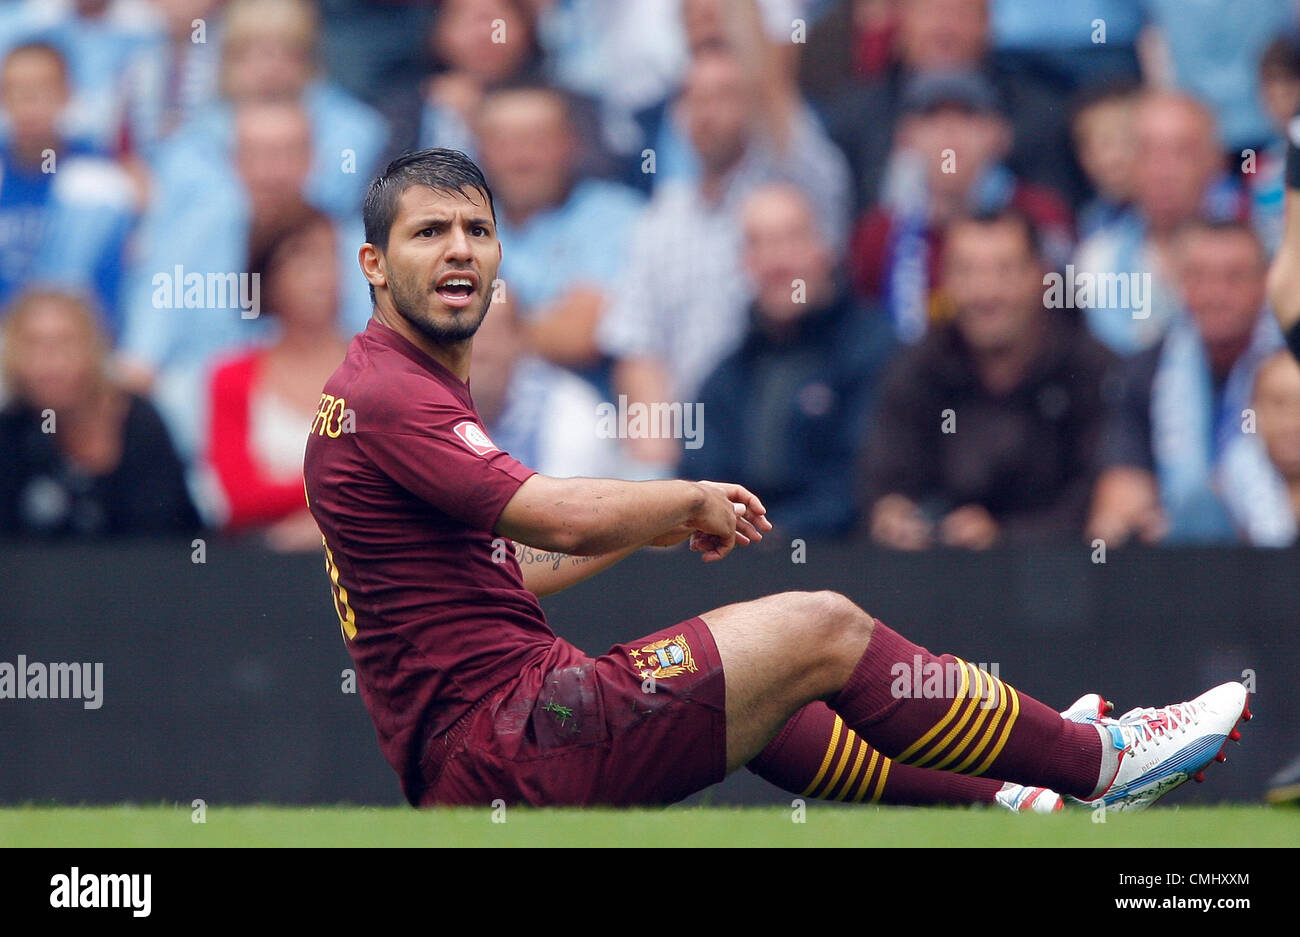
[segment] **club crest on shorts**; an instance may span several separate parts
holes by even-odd
[[[483,429],[474,422],[466,419],[452,427],[457,436],[477,455],[484,456],[493,451],[500,451]]]
[[[674,637],[660,640],[628,652],[633,665],[642,675],[660,679],[668,678],[686,672],[695,673],[698,669],[684,635],[680,634]]]

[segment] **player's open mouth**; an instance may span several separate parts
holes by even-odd
[[[468,305],[476,290],[478,283],[477,277],[471,273],[453,273],[443,276],[437,283],[435,290],[445,303],[452,306],[463,306]]]

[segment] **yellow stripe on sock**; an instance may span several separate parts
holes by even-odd
[[[967,664],[963,664],[963,686],[958,698],[965,697],[971,688],[970,701],[960,717],[955,722],[947,734],[931,748],[925,756],[910,763],[914,766],[923,768],[927,762],[941,754],[947,747],[969,723],[979,702],[980,692],[983,684],[979,669]],[[969,687],[968,669],[974,671],[974,687]],[[956,757],[956,751],[948,759]]]
[[[990,767],[1002,750],[1017,719],[1019,710],[1018,695],[1014,688],[1004,685],[1012,699],[1012,707],[1010,715],[995,747],[978,769],[973,773],[973,777],[981,775]]]
[[[886,780],[891,763],[887,757],[882,764],[880,774],[875,786],[871,801],[873,803],[878,802],[883,794]]]
[[[857,740],[857,754],[852,767],[838,795],[833,799],[844,802],[852,788],[866,756],[867,744],[853,732],[852,737]]]
[[[977,668],[977,679],[986,681],[988,697],[987,706],[982,694],[979,703],[979,715],[970,725],[964,737],[948,756],[938,763],[931,766],[932,770],[946,770],[952,762],[970,750],[969,746],[979,733],[984,722],[996,707],[992,701],[997,690],[996,679]],[[977,746],[975,753],[962,763],[967,766],[977,758],[982,746]]]
[[[995,711],[978,743],[968,751],[966,758],[960,763],[948,770],[958,773],[966,773],[987,749],[1007,709],[1009,700],[1008,687],[999,679],[993,676],[992,681],[998,692],[999,702]]]
[[[865,773],[862,778],[860,785],[852,798],[853,802],[860,802],[864,796],[878,761],[882,758],[881,753],[873,748],[871,754]],[[889,761],[886,757],[885,761]]]
[[[802,796],[812,796],[812,791],[818,787],[829,767],[841,733],[844,725],[841,717],[837,714],[834,719],[831,737],[827,750],[820,767],[816,775],[808,787],[804,791]]]
[[[963,666],[963,691],[953,701],[952,705],[944,717],[937,722],[930,730],[894,759],[901,763],[905,763],[944,729],[958,711],[963,700],[968,675],[964,668],[966,661],[956,658]],[[918,688],[913,687],[912,690],[914,697]]]
[[[829,799],[848,763],[853,747],[853,741],[859,737],[850,729],[845,739],[843,750],[832,776],[821,794],[814,794],[813,796]]]

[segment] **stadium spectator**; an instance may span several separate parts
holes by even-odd
[[[990,214],[1012,206],[1029,217],[1040,233],[1049,267],[1063,266],[1072,248],[1072,224],[1067,206],[1057,192],[1017,179],[1003,164],[1011,145],[1011,126],[998,109],[995,89],[977,73],[928,73],[913,80],[901,100],[902,111],[882,205],[863,216],[855,231],[849,258],[855,287],[863,296],[880,297],[901,339],[918,340],[932,319],[948,314],[935,290],[941,280],[942,233],[949,220],[964,214]]]
[[[1243,148],[1261,149],[1272,135],[1260,94],[1258,66],[1262,52],[1276,35],[1295,25],[1296,7],[1294,0],[1145,0],[1145,10],[1152,29],[1144,39],[1143,68],[1146,84],[1163,88],[1176,87],[1204,102],[1214,116],[1227,157],[1232,164],[1240,163]]]
[[[393,149],[401,151],[439,146],[457,149],[473,157],[478,153],[472,125],[485,91],[517,82],[541,82],[544,78],[533,12],[524,0],[446,0],[430,22],[427,41],[431,70],[414,85],[392,90],[383,110],[393,127]]]
[[[1260,61],[1260,87],[1264,105],[1273,131],[1273,138],[1256,156],[1255,170],[1245,176],[1249,188],[1251,218],[1270,255],[1274,254],[1282,240],[1284,224],[1285,164],[1289,125],[1300,107],[1300,33],[1291,32],[1275,39],[1266,49]]]
[[[124,154],[150,157],[160,143],[205,107],[217,100],[220,92],[220,32],[219,17],[222,0],[151,0],[161,22],[149,41],[134,53],[124,72],[120,143]]]
[[[1075,153],[1091,188],[1091,195],[1081,208],[1077,219],[1077,231],[1081,240],[1085,240],[1098,231],[1119,221],[1131,204],[1135,169],[1135,107],[1139,93],[1135,86],[1102,85],[1082,94],[1076,100],[1070,128]]]
[[[746,325],[747,288],[739,271],[740,236],[737,213],[740,202],[759,183],[783,178],[807,189],[820,224],[832,244],[840,244],[845,232],[849,185],[847,167],[800,98],[792,82],[765,53],[773,50],[751,21],[749,45],[740,53],[712,46],[695,55],[680,102],[702,172],[698,180],[662,184],[633,233],[627,270],[617,285],[597,333],[601,350],[615,358],[615,391],[638,403],[692,400],[705,377],[741,341]],[[640,438],[628,440],[630,455],[654,475],[668,472],[681,451],[672,439]]]
[[[1225,476],[1233,479],[1235,483],[1223,489],[1224,502],[1243,541],[1254,546],[1283,547],[1295,544],[1300,526],[1300,365],[1288,350],[1273,352],[1258,368],[1251,405],[1256,419],[1256,433],[1243,433],[1225,455]]]
[[[797,69],[800,46],[791,41],[792,18],[796,15],[789,0],[680,0],[680,34],[688,53],[687,69],[699,52],[727,46],[748,62],[751,79],[781,83],[781,95],[797,95]],[[627,183],[651,193],[667,182],[698,181],[702,170],[688,127],[688,115],[680,93],[674,93],[634,115],[642,138],[625,162]],[[685,67],[676,88],[684,87]]]
[[[0,56],[20,45],[32,42],[46,42],[58,49],[68,62],[69,104],[62,123],[65,135],[77,144],[104,154],[116,154],[120,144],[118,137],[122,113],[121,89],[133,58],[152,41],[159,27],[158,15],[148,0],[19,0],[0,7]]]
[[[93,292],[107,319],[110,336],[119,330],[118,300],[126,240],[136,219],[135,194],[128,176],[116,164],[64,138],[61,128],[69,97],[66,60],[53,45],[28,42],[11,50],[0,67],[0,105],[8,131],[0,153],[0,304],[7,303],[29,282],[57,284]]]
[[[497,219],[497,234],[505,252],[500,274],[512,303],[527,326],[531,349],[553,363],[578,371],[603,387],[608,381],[595,340],[596,328],[624,262],[633,224],[644,207],[640,194],[620,184],[579,176],[580,141],[570,113],[567,93],[537,84],[487,92],[476,121],[482,167],[493,190]]]
[[[883,316],[854,299],[837,271],[836,252],[826,238],[807,196],[797,187],[780,183],[760,186],[746,198],[742,209],[744,269],[755,285],[748,335],[741,347],[714,370],[699,393],[704,430],[698,448],[686,447],[681,472],[692,478],[729,478],[762,495],[777,530],[794,537],[847,533],[855,523],[852,476],[881,373],[895,346],[891,326]]]
[[[141,255],[129,273],[126,329],[119,348],[120,368],[134,387],[152,390],[186,462],[196,459],[206,432],[193,402],[203,399],[207,368],[221,355],[265,339],[270,324],[260,318],[260,280],[252,278],[248,263],[285,228],[314,207],[305,196],[311,161],[312,126],[302,105],[287,101],[240,104],[236,112],[236,145],[218,171],[207,176],[205,193],[190,199],[155,201],[141,227]],[[365,278],[353,275],[342,280],[340,319],[348,336],[364,328],[371,310]],[[352,213],[339,223],[340,271],[356,271],[356,250],[365,240],[357,217]]]
[[[189,532],[197,528],[199,522],[187,491],[182,469],[160,417],[147,400],[120,389],[108,375],[107,341],[91,305],[75,293],[33,289],[16,299],[3,325],[3,377],[11,398],[0,415],[0,533],[60,537],[89,537]]]
[[[899,30],[896,42],[898,61],[883,77],[856,83],[823,104],[829,134],[847,156],[856,178],[855,198],[860,212],[877,205],[906,87],[914,77],[932,72],[979,71],[994,85],[1013,126],[1013,145],[1006,164],[1019,178],[1055,189],[1074,200],[1080,183],[1067,157],[1068,133],[1058,99],[1040,86],[1003,73],[988,55],[988,0],[901,0]]]
[[[306,109],[312,129],[310,166],[304,194],[316,206],[340,218],[356,214],[368,180],[388,146],[389,127],[379,113],[346,93],[318,71],[318,12],[311,0],[231,0],[224,10],[220,31],[220,99],[200,108],[160,146],[150,160],[154,173],[155,200],[164,204],[207,199],[214,175],[221,173],[235,140],[235,113],[242,105],[258,103],[294,103]]]
[[[1256,498],[1259,472],[1248,471],[1250,459],[1227,459],[1251,425],[1248,413],[1255,376],[1263,360],[1282,344],[1277,324],[1264,306],[1267,262],[1262,245],[1249,224],[1232,221],[1192,223],[1180,232],[1174,248],[1177,276],[1187,306],[1158,344],[1125,362],[1123,385],[1107,427],[1103,453],[1104,470],[1097,482],[1089,525],[1089,535],[1116,546],[1135,536],[1145,542],[1236,542],[1239,533],[1222,494],[1236,486],[1247,499]]]
[[[1080,244],[1074,260],[1075,284],[1107,275],[1138,284],[1141,290],[1114,293],[1097,289],[1089,302],[1081,295],[1089,328],[1098,339],[1122,356],[1150,348],[1162,335],[1179,308],[1171,255],[1173,237],[1182,226],[1203,214],[1216,219],[1241,215],[1240,194],[1224,179],[1213,115],[1197,100],[1181,93],[1147,92],[1138,101],[1134,115],[1136,153],[1133,166],[1133,208]]]
[[[557,477],[619,477],[621,473],[620,450],[615,434],[602,434],[599,417],[600,396],[590,384],[566,370],[547,363],[528,349],[526,332],[514,311],[514,303],[494,302],[475,337],[471,384],[476,408],[492,441],[502,450],[542,472]]]
[[[1089,493],[1095,477],[1102,426],[1104,384],[1114,358],[1064,312],[1044,307],[1044,261],[1029,220],[1010,209],[994,217],[957,219],[945,234],[944,280],[955,309],[955,319],[932,330],[919,344],[905,351],[887,374],[866,449],[864,502],[873,539],[892,548],[919,549],[938,544],[979,549],[998,543],[1077,538],[1083,529]]]
[[[218,485],[215,503],[203,506],[215,524],[233,529],[266,527],[271,545],[284,549],[318,549],[319,533],[303,499],[302,463],[306,434],[320,406],[320,388],[346,354],[347,339],[339,324],[340,275],[336,232],[328,216],[310,211],[298,224],[276,237],[251,264],[252,271],[261,273],[266,311],[278,327],[274,342],[217,364],[209,382],[206,460]]]

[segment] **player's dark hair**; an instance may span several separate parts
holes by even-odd
[[[479,189],[485,197],[494,221],[496,217],[492,193],[482,172],[476,164],[461,151],[447,148],[430,148],[405,153],[392,160],[370,184],[363,205],[363,222],[366,241],[382,251],[386,249],[391,227],[397,215],[400,198],[408,188],[418,185],[464,197],[461,188],[468,187]],[[374,290],[372,285],[369,293],[374,303]]]
[[[363,221],[366,240],[381,250],[386,248],[391,227],[397,215],[400,198],[408,188],[419,185],[461,196],[463,187],[477,188],[484,194],[495,222],[495,211],[492,193],[483,174],[477,165],[461,151],[445,148],[431,148],[405,153],[392,160],[370,184],[363,204]]]

